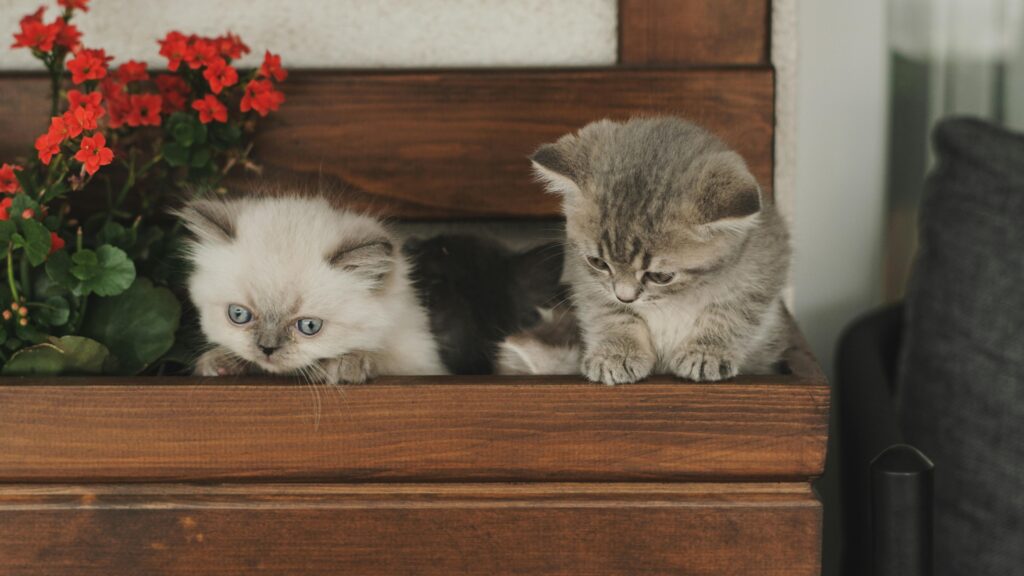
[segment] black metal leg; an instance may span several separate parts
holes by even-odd
[[[889,447],[871,462],[871,516],[873,547],[873,576],[931,576],[933,572],[933,463],[913,446],[898,444]]]

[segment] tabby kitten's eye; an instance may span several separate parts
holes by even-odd
[[[601,259],[596,257],[591,256],[586,258],[589,265],[597,270],[604,272],[609,272],[610,268],[606,262]]]
[[[251,321],[254,316],[250,310],[243,306],[235,304],[230,304],[227,311],[229,319],[235,324],[239,325],[243,325]]]
[[[646,272],[644,276],[645,280],[657,285],[664,285],[669,283],[673,280],[675,275],[673,273],[655,272]]]
[[[297,321],[296,326],[301,333],[308,336],[312,336],[316,334],[320,331],[323,322],[321,319],[313,318],[302,318]]]

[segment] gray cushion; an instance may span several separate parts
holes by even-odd
[[[1020,574],[1024,567],[1024,316],[1024,136],[977,120],[956,118],[939,124],[933,136],[939,163],[927,183],[920,216],[920,248],[907,296],[907,313],[900,381],[901,417],[907,440],[924,451],[936,463],[936,574],[974,576]]]

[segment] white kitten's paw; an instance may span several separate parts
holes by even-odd
[[[581,370],[584,376],[593,382],[600,382],[611,385],[636,382],[647,377],[653,369],[655,362],[654,355],[637,349],[637,345],[633,342],[619,341],[604,341],[587,353],[582,361]]]
[[[705,350],[685,350],[678,354],[671,364],[673,372],[676,376],[687,379],[700,382],[707,381],[717,381],[730,378],[738,374],[738,363],[730,359],[727,355]]]
[[[246,362],[223,349],[218,347],[210,350],[201,355],[197,361],[193,373],[196,375],[205,377],[232,376],[242,375],[248,373],[248,366]]]
[[[329,383],[335,384],[342,383],[360,384],[372,379],[376,374],[375,366],[371,355],[363,352],[353,352],[337,358],[323,361],[323,366]]]

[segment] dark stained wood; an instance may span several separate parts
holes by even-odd
[[[287,574],[430,575],[643,575],[647,574],[808,576],[819,574],[820,506],[806,484],[704,484],[376,485],[122,486],[0,486],[0,574],[103,576],[116,574],[215,575]]]
[[[794,375],[746,376],[731,382],[698,385],[661,376],[640,384],[612,387],[586,383],[570,377],[463,377],[381,378],[369,385],[317,390],[268,378],[243,380],[151,378],[143,380],[5,379],[0,390],[0,482],[23,481],[89,482],[158,480],[301,479],[420,481],[513,480],[586,481],[730,479],[805,479],[822,473],[830,391],[814,366],[800,365],[801,351],[794,350]]]
[[[332,72],[292,74],[284,88],[289,101],[260,127],[255,151],[271,175],[298,176],[354,189],[347,195],[353,206],[400,218],[517,218],[558,216],[559,199],[534,182],[527,156],[540,145],[601,117],[624,119],[637,114],[678,114],[694,120],[714,131],[746,157],[755,175],[770,195],[772,184],[773,78],[770,68],[734,70],[637,71],[615,69],[571,71],[469,71],[398,73]],[[30,149],[35,136],[45,127],[45,81],[39,77],[0,77],[0,158],[11,158]]]
[[[769,63],[769,24],[770,0],[620,0],[620,63],[627,65],[691,66],[744,65],[760,65]]]

